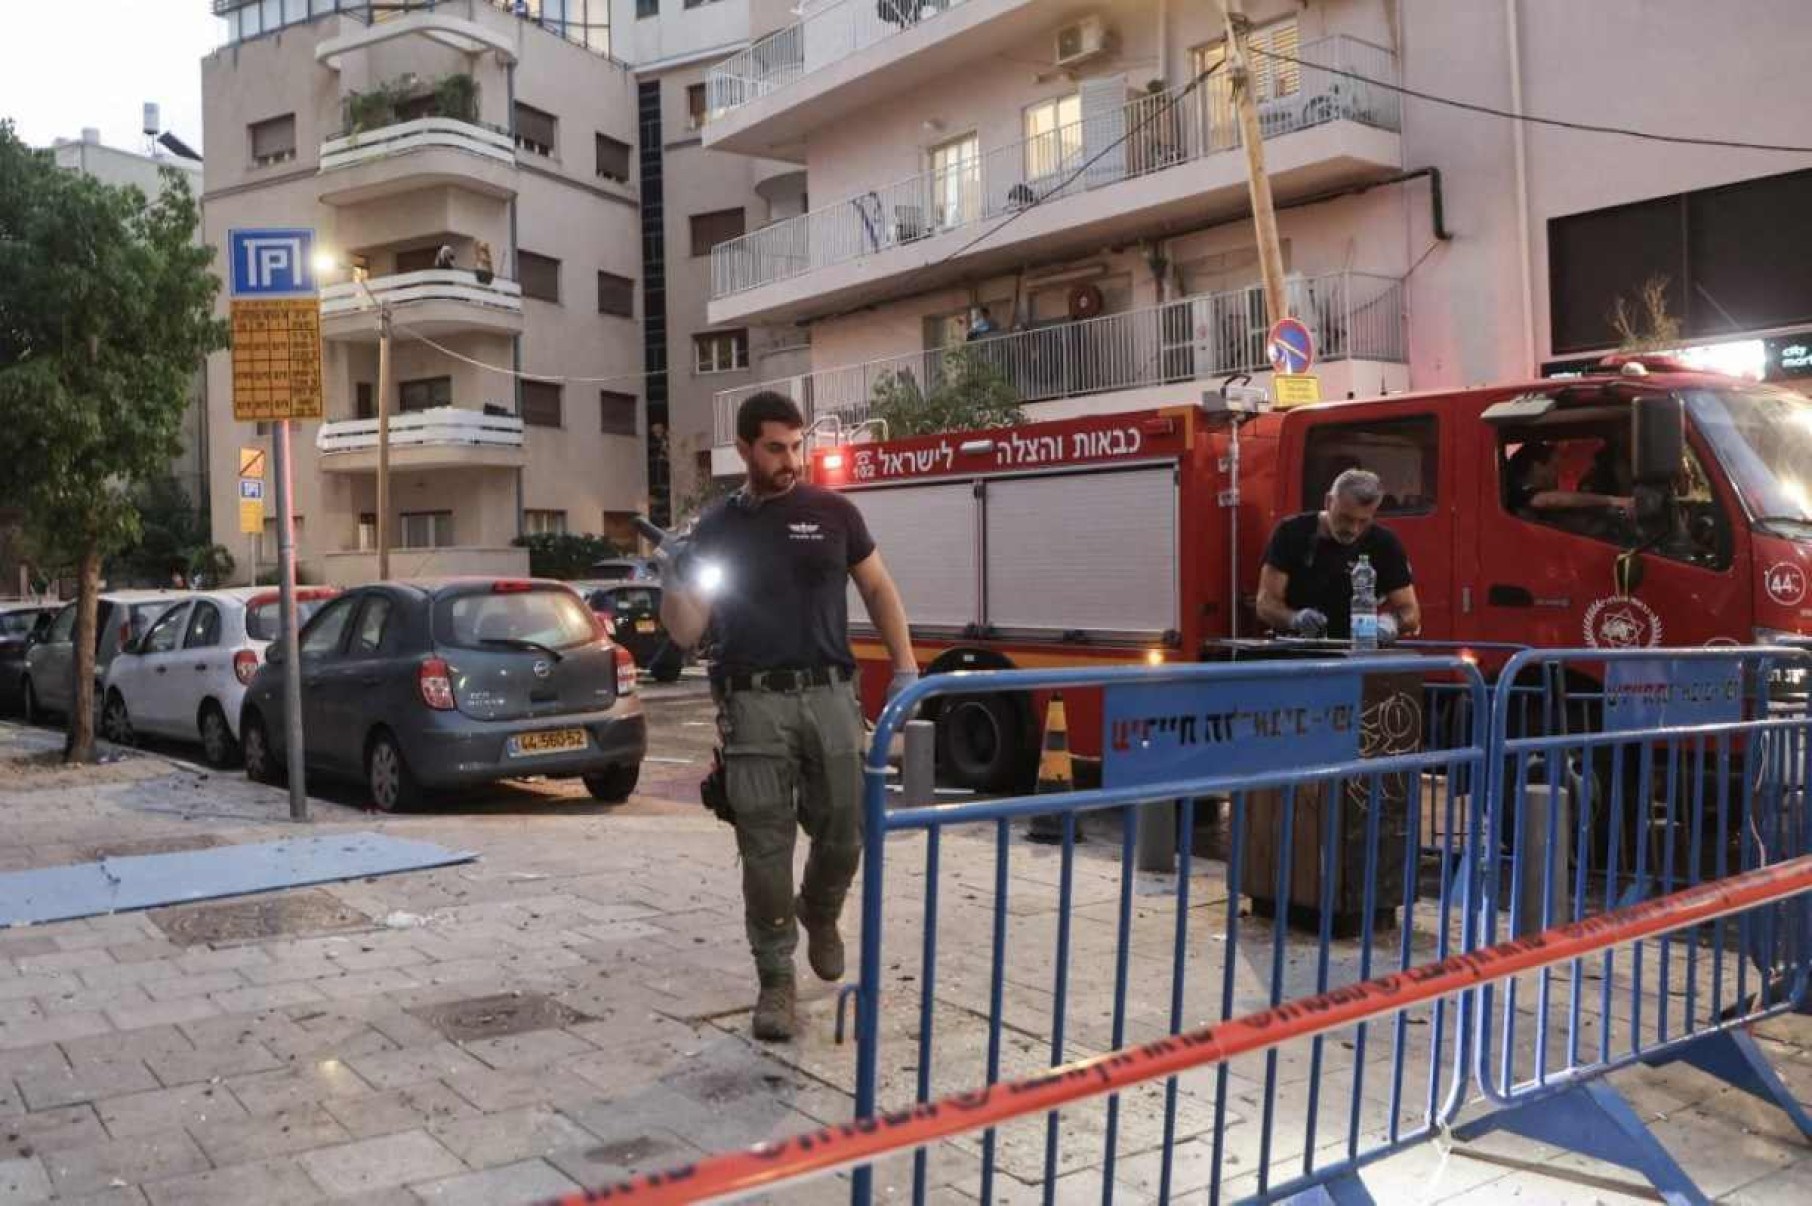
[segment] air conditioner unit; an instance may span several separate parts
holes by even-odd
[[[1071,24],[1059,27],[1055,35],[1055,64],[1059,67],[1070,67],[1106,52],[1110,47],[1111,36],[1103,18],[1097,15],[1091,15]]]

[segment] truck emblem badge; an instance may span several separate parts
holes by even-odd
[[[1767,593],[1772,600],[1784,606],[1795,606],[1804,600],[1807,590],[1806,575],[1799,565],[1783,561],[1768,569],[1764,576],[1764,585]]]
[[[532,669],[534,676],[540,679],[545,679],[549,677],[551,673],[551,663],[547,660],[537,660],[533,665]]]
[[[1641,600],[1631,596],[1617,596],[1599,599],[1589,606],[1584,616],[1583,633],[1588,646],[1595,648],[1622,649],[1654,647],[1661,644],[1663,627],[1661,619],[1654,610]]]

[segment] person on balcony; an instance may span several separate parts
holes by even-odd
[[[973,342],[997,333],[999,329],[986,305],[974,309],[972,320],[966,336],[966,342]]]

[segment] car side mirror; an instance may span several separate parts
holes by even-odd
[[[1632,416],[1632,476],[1636,484],[1657,487],[1669,493],[1685,452],[1685,434],[1684,413],[1679,399],[1672,395],[1652,395],[1636,398]]]
[[[283,647],[280,643],[271,643],[264,652],[264,660],[267,665],[276,666],[284,664],[285,658]]]

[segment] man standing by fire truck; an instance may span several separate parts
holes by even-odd
[[[793,959],[799,924],[806,928],[809,966],[822,980],[837,981],[844,973],[844,950],[837,923],[862,850],[864,726],[847,623],[847,582],[853,580],[892,660],[890,696],[918,678],[902,601],[858,510],[844,495],[799,481],[805,465],[803,417],[793,400],[766,390],[744,400],[737,415],[737,445],[748,472],[744,487],[704,512],[683,555],[663,545],[663,622],[681,647],[691,647],[712,623],[720,646],[711,674],[723,755],[723,796],[742,860],[746,926],[760,985],[751,1028],[757,1040],[786,1041],[794,1037],[796,996]],[[792,880],[797,826],[805,829],[812,845],[797,896]]]
[[[1256,608],[1259,619],[1277,633],[1309,638],[1347,639],[1351,636],[1352,572],[1360,557],[1366,557],[1374,570],[1381,603],[1378,634],[1384,644],[1420,631],[1420,613],[1409,560],[1397,536],[1374,521],[1383,500],[1382,480],[1373,472],[1350,468],[1335,478],[1320,512],[1306,512],[1281,521],[1271,535],[1261,566]]]

